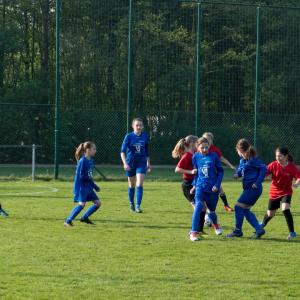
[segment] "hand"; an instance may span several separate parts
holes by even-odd
[[[194,185],[190,191],[190,194],[194,194],[195,192],[195,187]]]
[[[299,184],[295,183],[293,185],[294,188],[298,188]]]
[[[237,173],[235,173],[233,177],[235,178],[233,179],[238,179],[239,177]]]
[[[193,175],[197,174],[197,169],[193,169],[191,172],[192,176]]]
[[[96,185],[95,184],[95,188],[94,188],[96,192],[99,192],[100,191],[100,187]]]
[[[131,170],[130,166],[126,163],[125,165],[124,163],[124,170],[126,171],[130,171]]]
[[[257,189],[257,185],[254,183],[252,186],[253,189]]]
[[[213,186],[212,191],[216,193],[216,191],[217,193],[219,189],[215,186]]]
[[[147,167],[147,171],[150,172],[152,171],[152,166],[149,164]]]

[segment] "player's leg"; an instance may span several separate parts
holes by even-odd
[[[88,218],[100,208],[101,204],[100,199],[99,201],[98,197],[95,192],[93,192],[88,196],[89,198],[89,199],[93,201],[93,205],[91,205],[81,218],[80,221],[84,223],[93,225],[94,223]]]
[[[202,210],[203,206],[202,199],[202,193],[201,191],[197,191],[195,197],[195,207],[193,212],[192,221],[192,227],[190,233],[190,240],[193,241],[198,241],[199,239],[199,228],[200,214]]]
[[[2,207],[0,203],[0,215],[6,217],[8,216],[8,214]]]
[[[182,183],[182,191],[184,195],[187,200],[191,205],[194,209],[194,200],[195,194],[191,194],[191,190],[193,187],[191,182],[189,181],[184,180]]]
[[[294,228],[294,223],[292,214],[290,210],[291,196],[284,196],[282,202],[282,210],[283,214],[285,217],[287,225],[289,230],[289,233],[288,240],[290,240],[297,236],[296,235]]]
[[[135,211],[134,197],[135,195],[136,179],[136,175],[135,170],[130,170],[132,171],[127,172],[128,180],[128,197],[130,205],[130,209],[132,212],[136,212]]]
[[[209,211],[208,215],[210,220],[212,221],[212,224],[215,230],[215,234],[220,235],[224,232],[223,231],[220,225],[219,226],[217,215],[215,211],[217,206],[218,200],[219,195],[214,193],[215,194],[209,193],[205,193],[205,202],[207,207]]]
[[[282,198],[278,198],[280,199],[274,199],[276,200],[271,199],[269,200],[268,209],[265,215],[261,224],[262,227],[265,227],[268,223],[275,215],[277,211],[280,207],[280,205]]]
[[[142,211],[140,207],[142,202],[143,196],[143,185],[145,177],[146,172],[146,168],[137,168],[136,181],[136,205],[135,210],[137,213],[141,213]]]
[[[228,212],[233,212],[234,210],[230,207],[228,202],[227,197],[221,185],[220,192],[220,197],[224,205],[224,210]]]
[[[85,206],[86,202],[85,202],[79,201],[81,202],[75,202],[75,206],[68,217],[64,223],[64,224],[66,227],[73,226],[73,221],[76,217],[83,209]]]

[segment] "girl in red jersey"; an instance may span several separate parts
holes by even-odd
[[[178,141],[175,147],[172,152],[172,158],[181,158],[177,165],[175,171],[177,173],[181,173],[183,178],[182,186],[182,190],[185,197],[194,208],[194,195],[191,191],[193,187],[192,183],[194,178],[195,172],[193,169],[192,158],[196,150],[196,143],[199,138],[196,136],[190,135]]]
[[[215,152],[218,156],[223,164],[229,167],[233,170],[235,171],[236,170],[234,166],[224,157],[220,149],[219,149],[213,144],[214,136],[211,132],[206,132],[201,136],[208,140],[210,147],[209,151],[211,152]],[[220,194],[220,198],[222,199],[224,206],[224,210],[228,212],[233,212],[234,210],[230,207],[225,193],[221,185]]]
[[[270,220],[274,217],[281,204],[283,214],[285,217],[289,231],[288,241],[297,236],[294,230],[294,226],[293,217],[290,211],[291,200],[293,191],[292,187],[298,187],[300,184],[300,171],[293,162],[293,158],[286,147],[278,147],[275,152],[276,160],[270,163],[267,168],[267,176],[272,175],[272,179],[270,189],[270,198],[267,212],[264,217],[262,224],[264,228]],[[295,183],[293,185],[293,179],[296,179]]]

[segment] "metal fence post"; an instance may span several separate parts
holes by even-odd
[[[258,5],[256,12],[256,70],[255,89],[255,93],[254,114],[254,145],[256,148],[257,144],[257,122],[258,109],[260,97],[260,8]]]
[[[201,50],[200,37],[200,32],[201,12],[201,2],[200,0],[197,4],[197,22],[196,41],[196,81],[195,86],[196,84],[195,91],[195,135],[198,135],[199,129],[198,122],[199,124],[198,114],[199,116],[199,109],[200,91],[199,87],[200,83],[200,54]]]
[[[132,87],[132,61],[131,63],[132,55],[132,0],[129,0],[129,7],[128,26],[128,64],[127,68],[128,76],[127,95],[127,132],[129,132],[130,128],[130,111],[131,107]]]
[[[56,52],[55,59],[56,63],[55,94],[56,92],[55,99],[55,134],[54,149],[55,147],[54,154],[54,178],[57,179],[59,174],[59,142],[60,120],[60,103],[61,93],[60,70],[60,18],[61,0],[56,0]]]
[[[32,180],[34,183],[35,179],[35,175],[36,161],[36,146],[34,143],[32,146]]]

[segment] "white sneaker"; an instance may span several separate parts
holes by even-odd
[[[199,235],[198,233],[194,232],[189,234],[191,235],[189,237],[191,241],[196,242],[194,241],[199,241],[200,240]]]
[[[223,231],[222,227],[218,224],[217,224],[215,225],[214,226],[216,235],[222,235]]]

